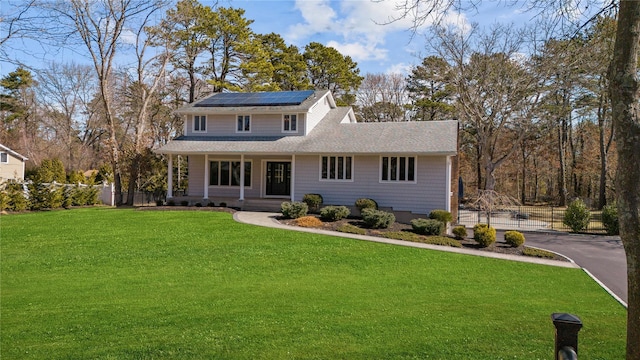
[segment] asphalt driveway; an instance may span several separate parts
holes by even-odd
[[[542,248],[562,254],[570,258],[593,275],[623,301],[626,303],[628,298],[627,285],[626,259],[623,246],[619,236],[607,236],[580,234],[573,234],[549,232],[525,232],[526,245]],[[498,239],[503,238],[503,232],[499,232]]]

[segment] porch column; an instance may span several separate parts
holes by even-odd
[[[172,154],[169,154],[168,163],[168,181],[167,198],[173,198],[172,188],[173,186],[173,159]]]
[[[240,201],[244,201],[245,175],[245,164],[244,166],[245,161],[244,154],[241,154],[240,161],[240,190],[239,199]]]
[[[446,194],[445,203],[445,210],[449,212],[451,212],[451,203],[452,195],[453,195],[451,191],[451,179],[452,165],[451,156],[447,156],[446,159],[446,185],[445,190]]]
[[[296,201],[294,200],[295,188],[295,173],[296,173],[295,169],[296,165],[295,158],[295,154],[292,155],[291,166],[290,186],[290,201],[292,202]]]
[[[204,186],[203,199],[208,199],[209,197],[208,190],[209,184],[210,178],[209,180],[210,174],[210,164],[208,158],[208,154],[205,154],[205,163],[204,170],[205,168],[204,175]]]

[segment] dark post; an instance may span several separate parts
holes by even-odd
[[[566,347],[572,348],[577,355],[578,351],[578,333],[583,325],[580,319],[574,315],[566,313],[553,313],[551,316],[553,323],[556,329],[555,336],[555,359],[559,360],[559,351]]]

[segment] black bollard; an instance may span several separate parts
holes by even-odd
[[[580,319],[574,315],[566,313],[553,313],[551,316],[553,323],[556,329],[555,336],[555,350],[554,352],[556,360],[560,360],[559,355],[560,350],[567,347],[573,349],[577,356],[578,350],[578,333],[583,325]]]

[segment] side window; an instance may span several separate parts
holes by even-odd
[[[283,126],[282,131],[285,132],[297,132],[297,115],[293,114],[287,114],[283,115]]]
[[[251,119],[250,115],[238,115],[237,118],[237,123],[236,132],[250,132],[251,130]]]
[[[206,118],[205,114],[200,116],[196,115],[195,117],[194,115],[194,122],[193,131],[196,132],[206,132]]]
[[[0,155],[0,163],[8,163],[8,154],[5,152],[1,152]]]
[[[320,176],[321,180],[325,180],[352,181],[353,167],[353,158],[350,156],[322,156],[320,163],[321,163]]]
[[[416,182],[416,175],[415,157],[391,157],[383,156],[381,159],[381,181],[386,182]]]

